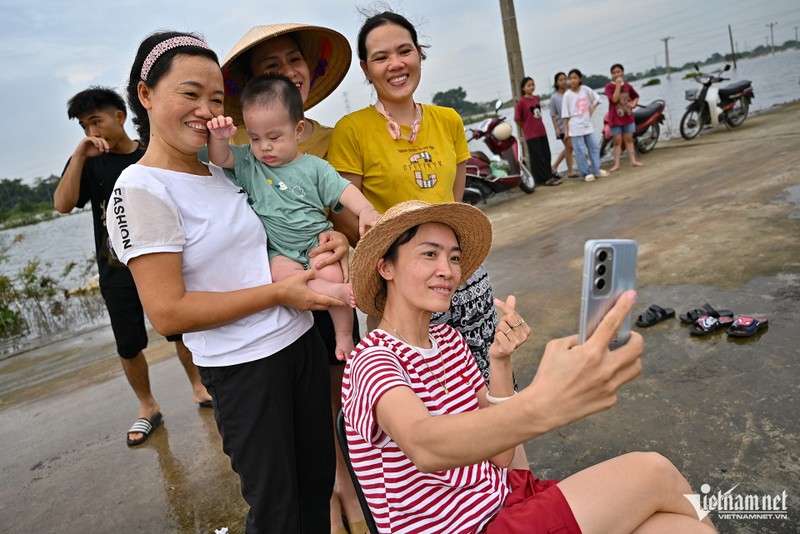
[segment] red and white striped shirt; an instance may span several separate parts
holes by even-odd
[[[378,425],[375,416],[375,406],[384,393],[396,387],[408,387],[418,396],[433,416],[479,410],[476,393],[485,384],[466,342],[456,330],[446,325],[432,324],[429,330],[432,342],[439,351],[431,351],[427,359],[417,349],[381,330],[374,330],[359,343],[346,365],[343,378],[342,395],[346,431],[351,461],[380,533],[476,533],[491,520],[502,506],[509,491],[505,470],[485,461],[473,465],[432,473],[422,473]],[[444,392],[443,384],[447,385],[448,394]]]

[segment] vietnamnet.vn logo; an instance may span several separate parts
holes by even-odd
[[[740,485],[738,484],[724,493],[719,491],[715,494],[711,494],[711,488],[709,484],[703,484],[700,488],[701,494],[683,494],[695,510],[700,521],[712,512],[716,512],[718,518],[723,519],[788,519],[787,494],[785,490],[777,494],[736,494],[732,492]]]

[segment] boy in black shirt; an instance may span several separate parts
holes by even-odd
[[[106,208],[117,178],[126,167],[138,161],[144,153],[138,141],[132,140],[124,129],[126,109],[123,99],[113,90],[101,87],[92,87],[74,96],[68,103],[68,115],[71,120],[77,118],[86,135],[78,144],[66,166],[54,195],[55,210],[66,214],[76,207],[82,207],[90,200],[92,205],[96,254],[101,292],[105,301],[124,371],[140,403],[139,416],[127,434],[127,445],[132,446],[144,443],[162,420],[161,409],[151,393],[147,362],[143,353],[148,341],[143,309],[130,271],[116,259],[109,247],[106,225]],[[211,406],[210,396],[202,384],[191,354],[178,335],[166,338],[176,343],[176,351],[192,384],[194,401],[205,408]]]

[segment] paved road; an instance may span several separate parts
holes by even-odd
[[[800,383],[797,378],[800,352],[800,166],[800,102],[749,119],[739,130],[708,132],[692,142],[677,140],[660,144],[654,152],[643,157],[644,169],[628,169],[589,184],[569,179],[560,187],[539,189],[534,195],[506,194],[484,206],[494,225],[494,244],[488,263],[496,294],[516,293],[519,308],[535,332],[514,359],[520,384],[529,383],[547,339],[576,332],[583,242],[591,237],[632,237],[640,243],[638,313],[654,302],[683,312],[706,302],[741,313],[762,313],[770,316],[770,330],[757,338],[736,342],[723,334],[697,339],[674,319],[643,331],[646,343],[643,376],[624,388],[616,407],[527,444],[533,471],[544,477],[565,477],[576,470],[629,450],[655,450],[667,455],[697,488],[706,483],[713,494],[735,488],[734,495],[788,495],[788,519],[715,519],[722,532],[794,533],[800,531]],[[136,412],[136,403],[116,360],[109,328],[102,328],[0,362],[0,468],[4,482],[0,491],[0,532],[211,532],[225,526],[240,533],[245,509],[236,480],[222,451],[211,411],[197,408],[171,346],[155,335],[148,351],[153,387],[166,421],[146,445],[128,450],[123,437]]]

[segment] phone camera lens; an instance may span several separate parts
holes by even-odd
[[[602,290],[605,286],[606,283],[604,279],[602,278],[598,278],[595,283],[596,287],[598,290]]]
[[[599,265],[597,268],[597,274],[601,276],[605,274],[606,272],[606,266],[604,265]]]
[[[601,263],[602,262],[606,261],[607,257],[607,252],[605,251],[600,251],[598,255],[598,259]]]

